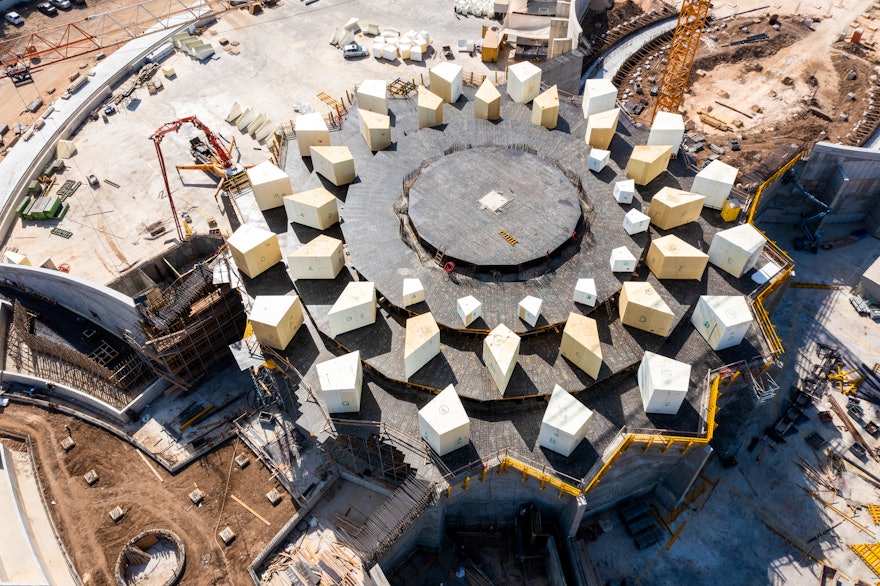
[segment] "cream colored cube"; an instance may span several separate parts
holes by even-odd
[[[585,137],[585,142],[593,148],[608,150],[616,131],[619,119],[620,108],[615,108],[611,110],[594,114],[589,117]]]
[[[723,350],[740,344],[751,326],[753,319],[750,307],[747,298],[743,296],[701,296],[695,308],[691,322],[700,334],[714,350]]]
[[[329,413],[342,413],[359,412],[361,403],[363,375],[359,352],[357,351],[320,363],[316,366],[322,397]]]
[[[255,336],[260,344],[280,350],[284,350],[297,332],[303,323],[303,308],[300,298],[295,295],[261,295],[255,297],[249,316],[249,320]]]
[[[402,302],[404,307],[417,304],[425,301],[425,289],[421,282],[418,278],[405,278],[403,281]]]
[[[527,296],[518,303],[518,314],[519,318],[531,326],[534,327],[539,319],[543,302],[542,299],[532,296]]]
[[[291,182],[289,175],[269,161],[265,161],[247,170],[248,176],[255,199],[261,211],[277,208],[284,204],[283,197],[293,193]]]
[[[707,196],[703,206],[715,209],[722,209],[729,196],[737,177],[738,169],[716,159],[699,172],[694,179],[691,189],[692,193]]]
[[[683,118],[680,114],[658,111],[651,126],[647,145],[672,145],[672,156],[678,154],[685,130]]]
[[[525,61],[508,66],[507,81],[507,92],[509,97],[517,103],[526,104],[532,101],[539,95],[541,82],[542,71],[539,67],[529,62]]]
[[[418,91],[417,109],[418,113],[418,123],[420,129],[425,128],[438,126],[443,124],[443,101],[440,97],[423,87],[420,87]]]
[[[637,209],[633,208],[626,213],[624,217],[623,228],[630,235],[634,235],[648,230],[650,222],[650,217]]]
[[[676,236],[671,234],[652,241],[647,255],[646,264],[653,274],[659,279],[701,279],[709,260],[709,255],[685,242]]]
[[[482,305],[477,299],[472,296],[467,296],[457,300],[457,312],[465,327],[469,326],[474,321],[482,316]]]
[[[483,82],[475,95],[474,102],[474,117],[478,119],[495,120],[501,118],[501,94],[492,82],[487,78]]]
[[[406,324],[405,346],[404,351],[405,376],[407,380],[430,361],[434,357],[440,353],[440,330],[431,312],[407,319]]]
[[[356,92],[357,104],[358,109],[365,110],[379,114],[387,115],[388,111],[387,92],[387,82],[383,80],[364,80],[358,88]]]
[[[668,145],[654,146],[639,145],[634,147],[626,169],[626,177],[633,180],[638,185],[646,185],[662,173],[666,171],[671,155],[672,147]]]
[[[391,145],[391,133],[390,116],[359,109],[360,128],[361,134],[365,140],[369,149],[374,152],[382,150]]]
[[[345,264],[342,241],[322,234],[318,236],[303,246],[287,255],[288,269],[291,279],[335,279]]]
[[[331,145],[329,130],[321,114],[316,112],[306,114],[302,114],[296,118],[294,126],[300,157],[311,156],[311,147],[323,146],[328,147]]]
[[[283,198],[288,221],[307,226],[320,230],[324,230],[339,222],[338,204],[336,197],[324,188],[320,187],[314,189],[289,195]]]
[[[489,371],[490,375],[503,396],[517,363],[520,346],[520,337],[502,323],[494,329],[484,338],[483,347],[483,361]]]
[[[254,278],[281,261],[282,257],[277,235],[272,232],[246,224],[243,224],[226,240],[232,257],[239,270],[250,278]]]
[[[584,119],[588,119],[595,114],[602,112],[606,112],[615,108],[617,99],[617,89],[610,80],[603,79],[588,79],[585,83],[582,106]]]
[[[690,381],[691,365],[651,352],[645,352],[637,373],[637,380],[645,413],[665,414],[672,415],[677,414],[686,397]]]
[[[572,312],[569,316],[564,329],[560,347],[560,353],[592,378],[597,379],[600,371],[603,360],[597,324],[594,319]]]
[[[376,319],[376,293],[375,284],[371,282],[353,282],[348,284],[329,312],[328,317],[332,337],[375,323]]]
[[[344,146],[320,146],[311,148],[312,165],[315,171],[335,185],[339,186],[346,185],[354,181],[356,175],[354,159],[348,147]]]
[[[626,246],[613,249],[610,256],[609,264],[612,272],[631,272],[635,271],[637,259],[628,249]]]
[[[567,457],[573,452],[585,437],[589,420],[594,413],[560,386],[555,385],[543,417],[538,439],[538,445]]]
[[[574,302],[583,304],[591,307],[595,307],[597,300],[597,292],[595,282],[595,280],[591,278],[579,278],[576,284],[573,297]]]
[[[556,84],[533,99],[531,121],[533,124],[542,126],[550,130],[555,129],[557,124],[559,111],[559,103],[558,90]]]
[[[615,182],[613,190],[613,196],[618,203],[625,204],[630,204],[633,200],[635,192],[635,182],[631,179],[620,181]]]
[[[441,97],[445,103],[455,103],[460,97],[462,90],[462,78],[463,68],[459,65],[446,61],[430,69],[429,74],[429,79],[431,92]]]
[[[453,451],[469,444],[469,418],[453,385],[449,385],[418,412],[418,425],[420,437],[441,457]]]
[[[674,313],[663,300],[652,285],[646,282],[636,282],[631,281],[623,283],[619,299],[619,313],[623,324],[664,337],[670,334],[674,319]]]
[[[651,200],[648,211],[652,224],[663,230],[668,230],[698,220],[706,197],[666,186],[659,190]]]
[[[610,160],[611,151],[595,148],[591,148],[588,160],[588,168],[594,172],[601,172],[607,165]]]

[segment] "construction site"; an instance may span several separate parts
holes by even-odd
[[[0,567],[1,585],[565,585],[768,584],[864,585],[880,583],[880,201],[879,7],[871,0],[765,4],[756,0],[537,0],[363,1],[322,0],[56,1],[38,7],[1,0],[0,42]]]

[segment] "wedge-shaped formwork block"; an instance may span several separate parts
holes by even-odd
[[[697,174],[692,184],[691,192],[707,197],[704,206],[714,209],[721,210],[728,198],[736,180],[738,169],[718,160],[714,160]]]
[[[474,117],[478,119],[495,120],[501,118],[501,94],[492,82],[487,77],[483,82],[475,95],[474,102]]]
[[[360,130],[362,135],[370,150],[374,152],[382,150],[391,145],[391,133],[390,116],[359,109],[358,112],[360,120]]]
[[[668,235],[652,241],[647,255],[646,264],[653,274],[659,279],[701,279],[709,260],[709,256],[705,253],[685,242],[674,235]]]
[[[736,277],[740,277],[753,268],[761,257],[766,240],[760,232],[750,224],[746,223],[717,233],[714,236],[708,252],[710,262],[721,269]]]
[[[291,279],[335,279],[345,264],[342,241],[322,234],[318,236],[298,249],[287,255],[288,268]]]
[[[14,251],[6,250],[3,255],[3,262],[7,264],[14,264],[26,266],[32,266],[32,263],[26,255]]]
[[[284,205],[283,197],[293,193],[291,182],[289,175],[269,161],[265,161],[247,170],[248,177],[251,184],[254,197],[261,211],[277,208]]]
[[[619,299],[619,313],[623,324],[664,337],[668,336],[671,331],[674,319],[674,313],[663,300],[651,284],[644,282],[635,282],[631,281],[623,283]]]
[[[71,158],[76,154],[77,150],[75,143],[73,141],[65,140],[58,140],[56,144],[56,158],[63,159]]]
[[[404,352],[405,375],[407,380],[430,361],[434,357],[440,353],[440,330],[431,312],[407,319]]]
[[[589,155],[588,164],[590,171],[597,172],[601,172],[607,165],[610,159],[611,151],[595,148],[591,148]]]
[[[423,285],[418,278],[405,278],[403,281],[402,302],[404,308],[425,301],[425,290]]]
[[[711,348],[717,351],[739,345],[742,341],[751,326],[753,318],[748,301],[744,296],[700,296],[692,316],[691,322],[700,334],[709,344]]]
[[[361,402],[363,374],[359,352],[357,351],[317,364],[316,368],[321,389],[321,393],[329,413],[346,413],[359,411]]]
[[[339,222],[338,203],[336,197],[323,187],[313,189],[289,195],[283,198],[288,221],[321,230],[326,229]]]
[[[457,300],[457,312],[464,326],[466,327],[482,316],[482,305],[474,296],[466,296]]]
[[[593,148],[608,150],[616,131],[619,118],[620,108],[614,108],[614,109],[594,114],[589,116],[585,138],[585,142]]]
[[[438,126],[443,124],[443,99],[421,86],[418,91],[417,106],[419,129]]]
[[[667,145],[657,146],[650,146],[640,145],[634,147],[626,169],[626,177],[633,180],[638,185],[646,185],[662,173],[666,171],[671,154],[671,146]]]
[[[576,284],[573,297],[574,302],[583,304],[591,307],[595,307],[597,300],[597,294],[595,280],[591,278],[579,278]]]
[[[439,456],[444,456],[453,451],[469,444],[469,438],[470,422],[466,412],[453,386],[449,385],[418,412],[418,420],[419,434]]]
[[[691,365],[651,352],[645,352],[643,359],[638,370],[637,379],[645,413],[664,414],[676,415],[687,394],[691,369]]]
[[[629,180],[617,181],[613,189],[613,198],[619,203],[624,204],[628,204],[632,203],[635,193],[635,182],[631,179],[627,179]]]
[[[637,259],[626,247],[620,247],[612,250],[609,261],[612,272],[631,272],[635,271]]]
[[[354,181],[356,175],[354,159],[348,147],[344,146],[320,146],[311,148],[312,165],[315,171],[335,185],[339,186],[346,185]]]
[[[617,99],[617,89],[611,81],[603,79],[587,79],[585,85],[582,106],[584,118],[588,119],[595,114],[602,112],[606,112],[615,108]]]
[[[651,126],[647,145],[671,145],[672,149],[672,155],[677,155],[684,136],[685,127],[683,118],[680,114],[658,111]]]
[[[510,66],[508,69],[507,80],[507,94],[514,101],[518,103],[525,104],[535,99],[540,93],[541,78],[542,72],[540,68],[529,62],[525,61]]]
[[[585,436],[588,424],[593,412],[560,386],[555,385],[543,417],[538,439],[538,445],[568,457],[577,447]]]
[[[534,327],[539,319],[543,302],[542,299],[532,296],[527,296],[518,303],[518,314],[519,318],[531,326]]]
[[[364,80],[358,88],[356,92],[357,104],[358,109],[367,110],[378,114],[387,115],[388,111],[387,90],[387,82],[383,80]]]
[[[437,94],[445,103],[455,103],[460,97],[462,90],[462,78],[463,68],[459,65],[446,61],[430,69],[429,73],[430,87],[432,93]]]
[[[266,295],[255,296],[249,316],[250,323],[257,340],[260,344],[280,350],[284,350],[297,332],[303,323],[303,308],[300,298],[295,295],[288,296]]]
[[[348,284],[329,312],[328,317],[332,337],[375,323],[376,319],[376,291],[375,284],[371,282],[353,282]]]
[[[597,324],[594,319],[572,312],[569,316],[564,329],[560,349],[560,353],[591,377],[597,380],[603,360]]]
[[[500,324],[484,338],[483,347],[483,361],[500,392],[503,395],[518,361],[518,357],[520,345],[520,337],[503,324]]]
[[[634,235],[648,230],[650,223],[650,217],[638,210],[633,208],[626,213],[624,217],[623,228],[629,235]]]
[[[241,105],[236,101],[231,107],[225,119],[225,121],[231,124],[239,118],[243,112]]]
[[[329,130],[323,117],[320,113],[314,112],[298,116],[294,125],[299,152],[300,156],[313,156],[311,153],[311,147],[316,147],[320,146],[327,147],[331,145]]]
[[[277,236],[272,232],[246,224],[242,224],[226,241],[233,259],[239,270],[250,278],[254,278],[282,260],[281,252]]]
[[[652,224],[663,230],[669,230],[697,220],[700,216],[705,198],[704,196],[666,186],[659,190],[651,200],[648,211]]]
[[[531,123],[542,126],[550,130],[556,129],[559,111],[559,104],[558,87],[554,85],[533,100],[532,106]]]

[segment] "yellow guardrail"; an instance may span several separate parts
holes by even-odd
[[[765,188],[779,179],[782,175],[793,167],[797,162],[803,156],[804,152],[800,151],[795,156],[768,179],[761,184],[756,191],[754,198],[752,200],[747,221],[749,224],[753,224],[754,216],[760,199]]]

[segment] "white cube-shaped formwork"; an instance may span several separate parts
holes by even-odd
[[[635,193],[635,181],[629,178],[628,180],[616,181],[613,190],[613,198],[619,203],[624,204],[628,204],[632,203]]]
[[[691,189],[692,192],[706,197],[704,206],[714,209],[721,210],[728,198],[736,180],[738,169],[716,159],[699,172],[694,179]]]
[[[612,110],[616,108],[617,94],[617,89],[611,81],[604,79],[587,79],[585,85],[582,106],[584,118],[587,119],[595,114]]]
[[[366,110],[383,115],[387,115],[388,111],[387,92],[387,82],[383,80],[364,80],[358,88],[356,92],[357,102],[358,109]]]
[[[360,411],[363,376],[359,350],[318,364],[316,368],[321,389],[321,393],[329,413],[347,413]]]
[[[474,297],[470,295],[457,300],[457,312],[464,326],[466,327],[482,316],[482,304]]]
[[[676,415],[688,392],[691,365],[651,352],[645,352],[643,359],[638,370],[637,379],[645,413],[664,414]]]
[[[430,69],[429,74],[429,78],[430,90],[441,98],[445,103],[455,103],[460,97],[462,90],[462,76],[463,70],[462,66],[446,61]]]
[[[560,386],[555,385],[543,417],[538,439],[538,445],[568,457],[576,448],[585,436],[589,421],[593,412]]]
[[[291,180],[288,174],[268,160],[246,170],[251,185],[253,194],[260,210],[263,211],[276,208],[284,205],[283,197],[293,193]]]
[[[518,303],[518,314],[519,318],[531,326],[534,327],[539,319],[543,302],[542,299],[532,296],[527,296]]]
[[[397,60],[398,56],[398,46],[391,44],[385,44],[382,48],[382,58],[389,61],[393,61]]]
[[[375,284],[371,282],[353,282],[348,284],[332,307],[328,315],[329,324],[332,337],[363,327],[374,324],[376,320],[376,291]]]
[[[457,449],[469,444],[470,421],[453,385],[449,385],[418,412],[418,420],[419,434],[439,456],[443,456]]]
[[[672,149],[672,155],[677,156],[683,139],[685,128],[682,115],[674,113],[666,112],[656,112],[647,141],[647,145],[671,145]]]
[[[609,263],[612,272],[631,272],[635,271],[637,259],[626,247],[620,247],[612,250]]]
[[[336,186],[346,185],[354,181],[356,176],[354,159],[348,147],[344,146],[321,146],[310,148],[313,169]]]
[[[620,108],[614,108],[614,109],[594,114],[589,116],[585,138],[585,142],[592,147],[607,150],[613,139],[619,119]]]
[[[440,330],[432,314],[429,312],[406,320],[406,329],[404,354],[405,376],[407,380],[430,361],[434,357],[440,353]]]
[[[318,146],[331,146],[329,130],[323,117],[319,112],[310,112],[312,113],[302,114],[297,117],[295,121],[294,126],[300,157],[311,156],[311,147]]]
[[[261,295],[255,297],[248,318],[257,341],[261,344],[280,350],[284,350],[297,332],[303,323],[303,308],[300,298],[295,295]]]
[[[270,231],[252,226],[248,224],[243,224],[226,240],[233,260],[240,271],[249,277],[254,278],[279,262],[282,257],[277,235]]]
[[[3,253],[3,262],[7,264],[14,264],[26,266],[32,266],[32,264],[27,256],[23,254],[14,251],[8,250]]]
[[[623,283],[619,298],[619,312],[622,324],[665,337],[671,332],[674,320],[674,314],[656,290],[650,283],[630,281]]]
[[[495,120],[500,118],[501,114],[501,94],[487,76],[474,96],[474,117],[478,119]]]
[[[56,144],[56,158],[63,159],[71,158],[76,154],[77,150],[76,146],[74,142],[69,140],[58,140]]]
[[[360,131],[369,149],[374,152],[383,150],[392,144],[391,133],[390,116],[359,109],[358,111],[360,122]]]
[[[671,156],[672,149],[671,145],[636,145],[632,152],[625,171],[627,178],[632,179],[638,185],[646,185],[666,170]]]
[[[740,277],[755,266],[761,256],[766,240],[760,232],[750,224],[746,223],[717,233],[714,236],[708,252],[710,262],[721,269],[736,277]]]
[[[407,307],[425,301],[425,290],[423,285],[418,278],[403,278],[402,303],[403,307]]]
[[[573,298],[574,302],[583,304],[591,307],[595,307],[597,300],[597,294],[595,280],[591,278],[580,278],[576,283]]]
[[[509,97],[514,101],[518,103],[525,104],[535,99],[539,95],[540,91],[542,69],[529,62],[525,61],[508,66],[507,81],[507,92]]]
[[[531,120],[532,124],[539,125],[551,130],[555,129],[557,124],[559,111],[559,104],[558,87],[555,85],[539,95],[533,100]]]
[[[695,279],[701,279],[709,260],[708,255],[674,235],[671,234],[652,240],[646,259],[647,266],[658,279],[676,279],[680,280]]]
[[[417,107],[418,123],[420,129],[438,126],[443,124],[443,99],[422,86],[418,89]]]
[[[623,228],[629,235],[634,235],[648,230],[650,223],[650,217],[638,210],[633,208],[626,213],[624,217]]]
[[[700,334],[709,344],[713,350],[722,350],[740,344],[751,326],[753,319],[749,304],[745,296],[701,296],[694,310],[691,322]]]
[[[603,359],[597,324],[594,319],[572,312],[569,316],[564,329],[560,347],[560,353],[592,378],[597,379],[600,371]]]
[[[521,338],[502,323],[495,328],[484,338],[483,347],[483,361],[502,396],[517,364]]]
[[[697,220],[700,216],[705,198],[704,196],[666,186],[656,193],[651,200],[648,211],[652,224],[663,230],[669,230]]]
[[[345,264],[343,248],[341,240],[322,234],[287,255],[288,271],[291,279],[335,279]]]
[[[591,148],[588,160],[588,166],[591,172],[601,172],[607,165],[610,159],[611,152],[603,149]]]
[[[338,203],[336,197],[323,187],[284,196],[283,200],[288,222],[308,226],[320,230],[324,230],[339,222]]]

